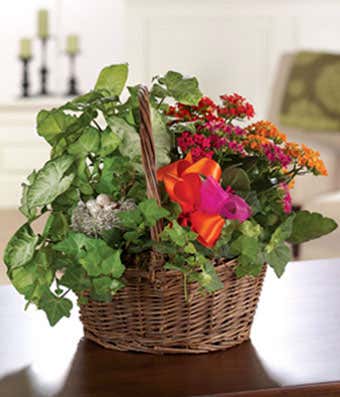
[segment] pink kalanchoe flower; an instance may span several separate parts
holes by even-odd
[[[251,209],[244,199],[237,195],[230,192],[230,189],[224,190],[216,180],[210,176],[202,183],[201,190],[200,210],[201,210],[209,214],[218,214],[228,219],[234,219],[243,222],[251,216]]]
[[[282,203],[283,205],[283,211],[287,214],[291,213],[292,211],[292,199],[290,193],[289,188],[286,183],[281,183],[281,187],[284,192],[284,195]]]

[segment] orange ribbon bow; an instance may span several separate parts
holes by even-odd
[[[225,222],[225,221],[219,214],[207,214],[199,209],[200,203],[200,193],[202,182],[200,175],[207,177],[211,176],[218,181],[221,177],[222,171],[218,163],[211,159],[207,158],[203,158],[194,163],[190,152],[184,159],[177,161],[159,169],[157,173],[158,180],[164,182],[165,187],[171,200],[180,204],[182,211],[179,217],[179,223],[183,226],[190,226],[192,230],[198,234],[198,241],[206,247],[213,247],[219,237]]]

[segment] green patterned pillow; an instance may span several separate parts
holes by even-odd
[[[299,52],[295,56],[288,80],[284,97],[281,107],[280,118],[281,124],[285,126],[299,128],[312,131],[340,131],[340,55],[317,52]]]

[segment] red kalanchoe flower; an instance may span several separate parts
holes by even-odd
[[[199,102],[198,105],[198,110],[201,112],[212,112],[216,110],[217,109],[217,105],[208,97],[202,97]]]
[[[224,95],[220,96],[223,102],[223,106],[218,108],[218,114],[223,117],[228,118],[248,118],[248,119],[252,118],[255,114],[253,106],[248,102],[247,103],[245,98],[235,93],[230,95]]]

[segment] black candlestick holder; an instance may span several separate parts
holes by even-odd
[[[79,92],[77,86],[77,80],[75,72],[75,64],[76,54],[67,54],[69,55],[70,65],[70,70],[69,85],[68,90],[66,94],[66,96],[75,96],[79,95]]]
[[[30,97],[30,89],[29,70],[29,63],[31,60],[31,58],[20,58],[21,62],[22,61],[23,66],[22,85],[21,83],[22,88],[22,92],[21,96],[26,98],[29,97]]]
[[[49,95],[48,86],[48,78],[47,57],[47,44],[48,38],[41,38],[41,50],[42,52],[40,74],[40,92],[39,94],[43,96]]]

